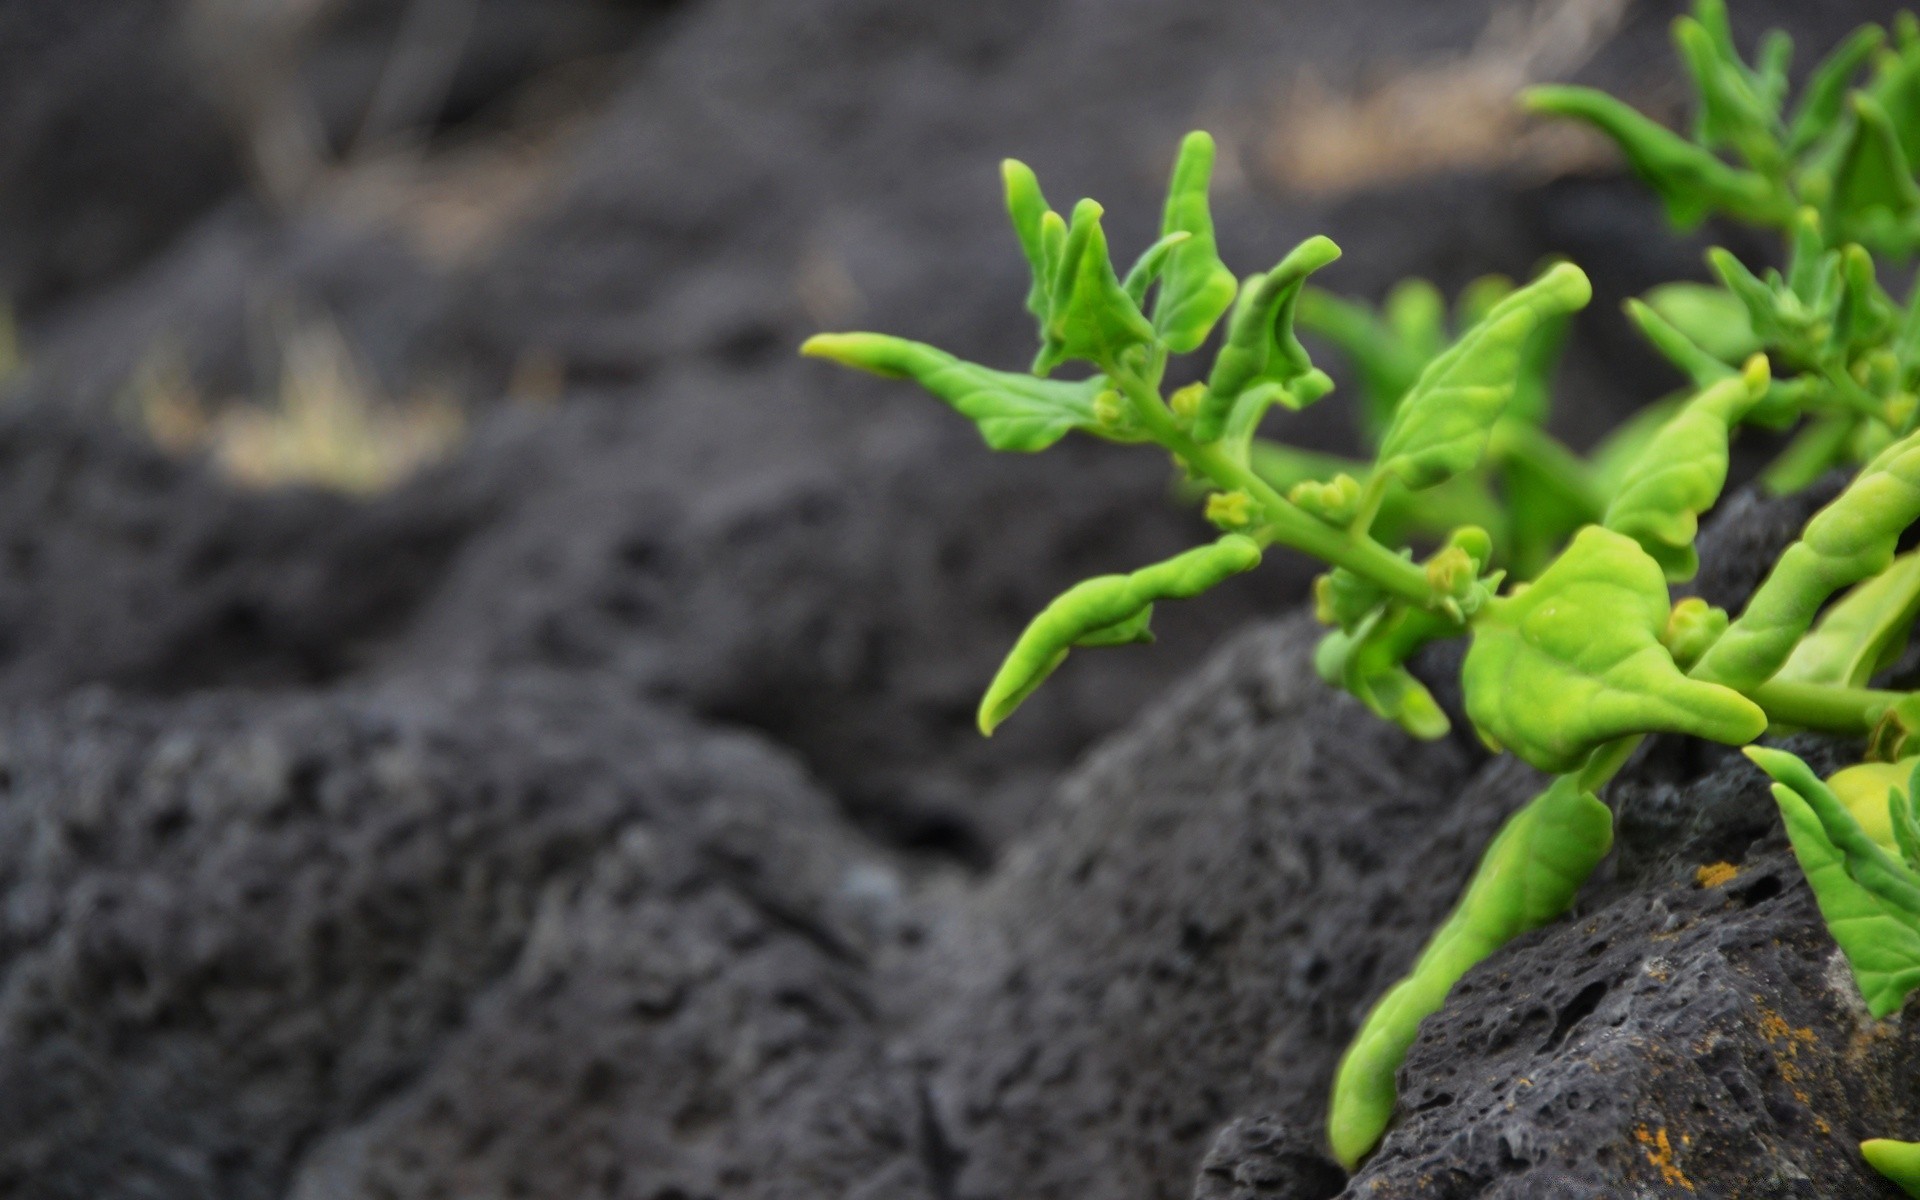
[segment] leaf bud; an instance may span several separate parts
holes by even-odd
[[[1700,597],[1686,597],[1672,607],[1661,640],[1681,670],[1689,670],[1720,637],[1729,626],[1729,616],[1725,610],[1710,605]]]
[[[1386,594],[1375,584],[1344,568],[1337,568],[1316,578],[1314,585],[1315,614],[1320,622],[1350,632],[1387,599]]]
[[[1342,473],[1327,481],[1305,481],[1295,485],[1286,495],[1289,501],[1306,512],[1336,526],[1349,525],[1359,513],[1363,488],[1351,475]]]
[[[1205,516],[1208,521],[1223,530],[1232,531],[1241,529],[1253,522],[1252,499],[1243,489],[1208,496],[1205,507]]]
[[[1175,416],[1183,423],[1190,423],[1198,412],[1207,390],[1205,383],[1196,382],[1187,385],[1175,391],[1169,398],[1169,405]]]

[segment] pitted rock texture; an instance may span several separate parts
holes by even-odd
[[[644,1110],[692,1154],[713,1130],[756,1115],[734,1107],[733,1088],[843,1090],[847,1068],[828,1071],[814,1024],[851,1020],[859,1048],[860,958],[897,916],[899,884],[889,863],[856,845],[834,822],[831,803],[785,758],[739,736],[715,734],[577,682],[528,677],[290,698],[211,693],[177,705],[84,693],[52,710],[14,712],[0,728],[7,792],[0,810],[0,950],[0,1193],[28,1196],[285,1196],[292,1164],[326,1132],[354,1125],[435,1060],[473,1058],[448,1048],[535,996],[555,1037],[606,1059],[577,1078],[630,1068],[652,1078],[679,1044],[685,1112],[661,1102]],[[618,1012],[578,1010],[567,982],[573,957],[610,974],[594,998],[619,1000]],[[847,1129],[846,1157],[886,1160],[896,1149],[882,1130]],[[616,1016],[644,1029],[663,1022],[659,1055],[622,1035]],[[487,1090],[515,1114],[501,1080]],[[592,1107],[590,1085],[565,1100]],[[543,1026],[513,1021],[520,1038]]]

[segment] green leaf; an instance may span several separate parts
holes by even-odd
[[[1920,1143],[1906,1142],[1887,1139],[1869,1139],[1859,1143],[1862,1156],[1876,1171],[1897,1185],[1910,1197],[1920,1198]]]
[[[1161,276],[1173,251],[1179,246],[1190,239],[1191,235],[1184,232],[1176,232],[1162,237],[1150,246],[1131,267],[1122,284],[1123,289],[1136,306],[1144,308],[1147,292]]]
[[[1606,527],[1631,536],[1659,563],[1670,581],[1686,581],[1698,573],[1698,556],[1692,544],[1698,532],[1698,516],[1715,504],[1726,481],[1732,429],[1767,390],[1766,359],[1755,357],[1759,370],[1720,381],[1699,392],[1655,435],[1623,477],[1602,519]]]
[[[1737,371],[1719,356],[1700,345],[1697,340],[1649,304],[1629,298],[1624,306],[1628,316],[1657,351],[1684,374],[1697,389],[1737,376]],[[1744,306],[1740,306],[1740,323],[1750,330]],[[1716,294],[1738,303],[1728,292],[1714,290]]]
[[[1423,280],[1407,280],[1396,286],[1386,301],[1384,319],[1364,304],[1342,298],[1316,288],[1305,288],[1300,295],[1296,317],[1300,327],[1333,343],[1350,361],[1360,383],[1363,424],[1369,437],[1375,441],[1391,421],[1394,410],[1424,368],[1444,346],[1444,331],[1440,325],[1445,306],[1437,290]]]
[[[1891,663],[1905,646],[1916,616],[1920,616],[1920,550],[1902,555],[1885,571],[1854,586],[1827,610],[1813,630],[1798,643],[1775,677],[1783,680],[1859,687]]]
[[[1285,385],[1313,370],[1311,361],[1293,331],[1294,309],[1307,276],[1340,258],[1340,250],[1330,239],[1316,235],[1297,246],[1273,270],[1246,280],[1229,323],[1226,340],[1215,359],[1193,427],[1194,438],[1204,443],[1220,438],[1232,409],[1239,396],[1263,384]]]
[[[998,371],[964,361],[924,343],[873,333],[818,334],[803,344],[800,352],[890,377],[912,379],[974,421],[989,446],[996,450],[1026,452],[1043,451],[1075,428],[1107,438],[1117,437],[1094,416],[1094,399],[1107,384],[1100,375],[1078,382],[1040,380],[1025,374]]]
[[[1775,749],[1748,746],[1743,752],[1776,781],[1772,789],[1794,849],[1828,927],[1847,958],[1871,1014],[1879,1019],[1898,1011],[1908,994],[1920,985],[1920,877],[1878,845],[1827,786],[1797,756]]]
[[[1876,100],[1862,92],[1852,96],[1853,122],[1835,173],[1831,206],[1833,231],[1839,237],[1870,241],[1888,225],[1903,220],[1920,210],[1920,189],[1889,114]]]
[[[1671,221],[1683,228],[1691,228],[1715,209],[1749,222],[1778,225],[1790,211],[1790,202],[1761,174],[1735,168],[1610,96],[1586,87],[1551,86],[1534,88],[1524,94],[1523,101],[1530,110],[1586,121],[1614,139],[1636,174],[1661,197]]]
[[[1829,596],[1841,589],[1886,571],[1891,564],[1899,535],[1920,516],[1920,432],[1891,444],[1867,464],[1843,493],[1811,519],[1800,539],[1787,548],[1740,616],[1694,669],[1695,677],[1739,687],[1754,686],[1772,677],[1784,664]]]
[[[1063,360],[1087,360],[1107,372],[1115,368],[1129,349],[1153,342],[1156,333],[1121,284],[1114,271],[1101,221],[1104,209],[1094,200],[1082,200],[1076,205],[1051,290],[1043,348],[1035,364],[1035,374],[1045,375]]]
[[[1789,127],[1788,150],[1798,156],[1834,128],[1841,117],[1848,88],[1853,79],[1884,42],[1886,33],[1879,26],[1867,25],[1858,29],[1820,64],[1807,84]]]
[[[1030,265],[1032,281],[1026,301],[1027,308],[1044,326],[1049,316],[1053,271],[1043,230],[1046,216],[1053,215],[1033,171],[1019,160],[1007,159],[1001,163],[1007,210],[1023,252]]]
[[[1166,264],[1152,322],[1169,351],[1188,354],[1201,345],[1221,315],[1231,306],[1236,290],[1236,279],[1219,258],[1208,200],[1208,191],[1215,154],[1214,140],[1205,132],[1193,132],[1184,139],[1172,174],[1162,227],[1163,235],[1186,233],[1189,237],[1174,249]]]
[[[1683,282],[1659,285],[1645,295],[1646,305],[1690,341],[1724,364],[1741,363],[1764,348],[1761,340],[1754,331],[1745,306],[1725,289],[1701,284]]]
[[[1026,628],[993,679],[980,706],[977,720],[982,733],[990,735],[1065,659],[1074,645],[1106,645],[1145,640],[1151,605],[1161,599],[1186,599],[1208,590],[1232,576],[1252,569],[1262,559],[1258,544],[1244,535],[1230,534],[1213,543],[1125,575],[1100,576],[1074,586],[1050,603]]]
[[[1594,748],[1621,737],[1652,732],[1674,732],[1735,744],[1749,742],[1766,730],[1766,716],[1754,703],[1731,689],[1690,679],[1679,670],[1660,640],[1670,612],[1666,584],[1660,566],[1630,538],[1600,527],[1587,527],[1532,585],[1483,607],[1473,620],[1473,638],[1463,669],[1467,711],[1485,738],[1544,770],[1557,773],[1573,770]]]
[[[1380,447],[1380,469],[1417,491],[1475,467],[1485,454],[1490,431],[1513,397],[1527,342],[1544,322],[1582,309],[1591,299],[1591,284],[1578,268],[1562,262],[1497,304],[1486,317],[1427,365],[1397,409]]]
[[[1581,790],[1574,776],[1561,776],[1507,821],[1486,850],[1473,878],[1445,923],[1432,936],[1408,975],[1374,1004],[1337,1067],[1328,1117],[1328,1136],[1336,1157],[1351,1170],[1375,1146],[1390,1121],[1396,1101],[1396,1074],[1424,1019],[1440,1009],[1454,985],[1469,970],[1517,936],[1546,924],[1570,909],[1580,888],[1612,846],[1612,813],[1595,795]]]
[[[1315,666],[1322,679],[1351,693],[1379,717],[1394,722],[1417,738],[1430,741],[1445,736],[1451,724],[1427,688],[1402,666],[1406,657],[1427,641],[1446,636],[1453,627],[1429,614],[1391,606],[1377,609],[1359,621],[1351,633],[1336,629],[1325,636],[1316,650]],[[1337,579],[1339,572],[1322,578]]]
[[[1779,170],[1786,156],[1773,127],[1777,124],[1763,99],[1754,91],[1753,82],[1729,42],[1723,42],[1718,33],[1696,19],[1683,17],[1674,22],[1675,43],[1694,78],[1700,101],[1699,141],[1707,147],[1728,146],[1738,151],[1755,169],[1767,174]]]

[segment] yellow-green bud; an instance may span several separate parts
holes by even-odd
[[[1306,481],[1295,485],[1286,495],[1289,501],[1306,512],[1337,526],[1344,526],[1352,522],[1358,514],[1362,496],[1362,487],[1352,476],[1343,473],[1326,482]]]
[[[1176,417],[1183,422],[1190,422],[1198,412],[1207,390],[1205,383],[1196,382],[1185,386],[1175,391],[1169,398],[1169,406]]]
[[[1102,425],[1111,428],[1118,428],[1126,425],[1128,415],[1120,393],[1112,389],[1106,389],[1096,395],[1092,404],[1094,416]]]
[[[1207,499],[1205,507],[1205,518],[1217,527],[1230,531],[1241,529],[1252,522],[1252,498],[1244,491],[1236,490],[1231,492],[1211,494]]]
[[[1729,627],[1729,616],[1725,610],[1710,605],[1700,597],[1688,597],[1675,604],[1671,610],[1661,639],[1678,665],[1684,670],[1690,669]]]
[[[1427,582],[1438,593],[1459,600],[1467,595],[1478,575],[1475,563],[1467,551],[1456,545],[1450,545],[1433,555],[1424,565]]]
[[[1344,568],[1336,568],[1330,572],[1317,577],[1314,584],[1315,617],[1324,624],[1335,626],[1350,632],[1387,599],[1385,593],[1370,581]]]

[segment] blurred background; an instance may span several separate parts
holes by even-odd
[[[1023,264],[999,206],[999,159],[1031,163],[1057,204],[1098,196],[1122,259],[1149,240],[1178,137],[1204,127],[1221,142],[1214,203],[1224,259],[1245,274],[1316,232],[1347,250],[1317,281],[1371,301],[1408,275],[1443,288],[1568,255],[1597,283],[1566,362],[1554,426],[1577,446],[1677,384],[1620,319],[1620,299],[1703,271],[1709,241],[1764,260],[1770,248],[1738,228],[1680,237],[1600,142],[1521,117],[1512,96],[1534,81],[1591,82],[1674,124],[1686,91],[1666,40],[1672,0],[973,0],[0,0],[0,683],[8,793],[0,802],[0,1192],[29,1196],[587,1194],[586,1183],[507,1185],[488,1149],[429,1148],[411,1184],[367,1185],[366,1115],[406,1095],[470,1001],[523,955],[541,890],[587,873],[622,821],[533,815],[647,787],[603,780],[724,733],[792,765],[810,822],[887,864],[881,891],[982,880],[1043,813],[1058,775],[1242,622],[1293,607],[1312,572],[1285,560],[1162,622],[1158,646],[1081,657],[988,745],[971,730],[976,695],[1023,621],[1071,581],[1157,559],[1202,535],[1152,454],[1068,444],[1041,461],[989,454],[966,424],[911,390],[798,359],[797,343],[819,329],[880,328],[1007,368],[1031,357]],[[1736,0],[1741,43],[1783,26],[1803,45],[1796,75],[1856,24],[1897,10],[1870,0]],[[363,1028],[438,945],[455,960],[367,1047]],[[1351,414],[1339,393],[1280,432],[1316,448],[1349,445]],[[234,962],[293,954],[239,1017],[216,1001]],[[360,843],[346,794],[413,822]],[[235,798],[270,796],[317,825],[297,839]],[[431,787],[390,762],[392,738],[438,765]]]

